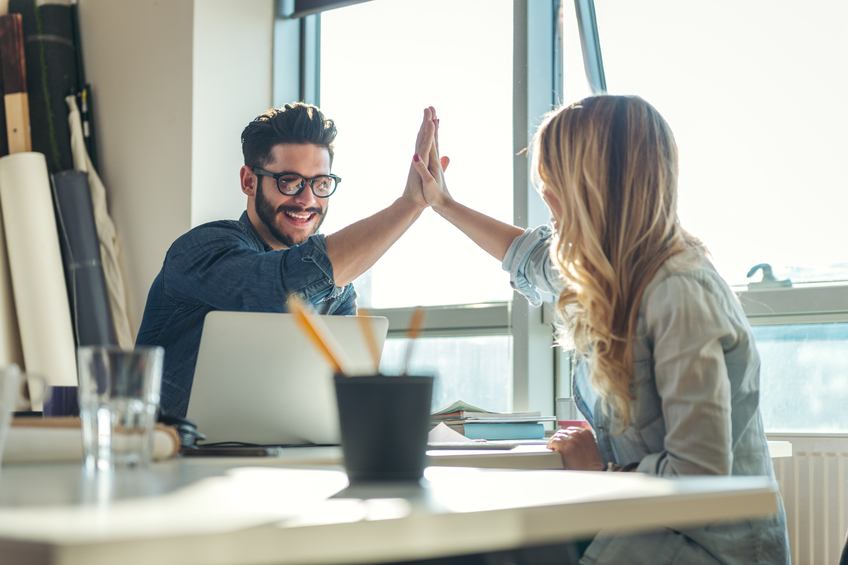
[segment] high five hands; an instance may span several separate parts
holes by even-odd
[[[431,106],[424,109],[423,119],[416,142],[416,149],[410,171],[405,194],[413,198],[424,207],[430,206],[436,209],[444,204],[450,197],[444,178],[444,172],[451,161],[448,157],[439,155],[438,135],[439,123],[435,108]]]

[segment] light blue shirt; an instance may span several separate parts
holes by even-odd
[[[590,382],[587,362],[579,361],[575,376],[575,401],[595,431],[602,459],[619,464],[637,463],[639,472],[661,476],[702,475],[774,476],[759,407],[759,381],[760,361],[751,328],[735,295],[700,251],[693,249],[667,259],[647,287],[639,307],[635,339],[631,405],[632,421],[620,434],[611,432],[612,424]],[[667,529],[653,533],[628,536],[600,533],[586,551],[580,563],[693,563],[762,564],[788,563],[790,558],[782,501],[777,514],[771,518],[685,529]],[[512,242],[502,265],[510,274],[512,286],[534,303],[557,296],[563,283],[548,254],[551,228],[544,226],[527,231]]]

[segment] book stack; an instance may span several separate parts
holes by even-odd
[[[443,423],[455,431],[471,439],[502,440],[543,439],[545,432],[544,421],[554,421],[554,417],[543,417],[540,412],[535,411],[519,412],[496,412],[483,409],[460,400],[432,414],[431,418],[433,426]]]

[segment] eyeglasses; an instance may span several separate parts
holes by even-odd
[[[288,196],[296,196],[300,194],[308,183],[314,196],[318,198],[327,198],[333,194],[342,179],[334,174],[323,175],[307,178],[294,172],[287,172],[273,173],[260,168],[251,168],[256,175],[269,177],[275,180],[278,191],[282,194]]]

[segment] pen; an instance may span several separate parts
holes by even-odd
[[[372,326],[370,322],[369,313],[366,309],[360,308],[357,316],[364,339],[372,361],[375,374],[379,373],[380,354],[378,345],[374,336]]]
[[[287,305],[297,324],[312,343],[325,359],[336,374],[348,375],[345,364],[342,360],[339,352],[339,348],[318,318],[309,312],[308,308],[300,298],[294,293],[287,298]]]
[[[413,311],[410,319],[410,323],[407,334],[408,341],[405,355],[402,374],[408,374],[415,341],[420,331],[423,321],[425,312],[423,308],[419,306]]]

